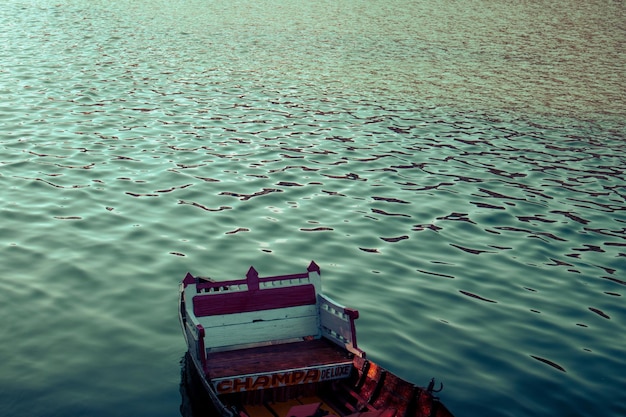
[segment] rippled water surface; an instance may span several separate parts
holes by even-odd
[[[313,259],[321,266],[326,293],[361,312],[358,340],[370,357],[400,375],[425,385],[433,375],[446,384],[441,398],[457,416],[625,416],[626,274],[626,117],[623,2],[614,0],[568,1],[287,1],[7,0],[0,9],[0,166],[3,272],[0,276],[0,300],[4,313],[0,334],[0,416],[180,416],[181,359],[186,349],[177,322],[177,284],[187,271],[223,279],[241,277],[252,264],[264,275],[296,272]]]

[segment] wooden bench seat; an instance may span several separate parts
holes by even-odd
[[[225,394],[262,389],[277,388],[285,386],[312,383],[348,377],[352,370],[352,360],[344,349],[325,339],[315,339],[299,342],[270,345],[232,351],[225,351],[208,354],[206,371],[214,387],[218,394]]]
[[[295,369],[321,365],[340,364],[353,361],[348,356],[348,351],[325,339],[314,339],[314,340],[257,347],[253,348],[211,353],[207,355],[207,361],[208,373],[211,378],[220,378],[229,376],[262,373],[283,369]]]

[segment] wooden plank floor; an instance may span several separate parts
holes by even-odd
[[[324,339],[312,340],[229,351],[210,353],[207,359],[209,378],[216,378],[257,373],[264,373],[284,369],[303,368],[318,365],[330,365],[334,363],[344,363],[351,360],[348,356],[348,352],[329,341]]]
[[[320,409],[327,415],[334,415],[337,413],[331,406],[327,404],[319,397],[315,396],[316,397],[303,397],[283,402],[270,402],[260,405],[248,405],[244,406],[244,410],[247,415],[251,417],[263,417],[286,416],[290,408],[294,406],[317,403],[321,404]]]

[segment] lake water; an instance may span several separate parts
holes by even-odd
[[[326,294],[360,311],[359,341],[370,357],[400,375],[423,385],[433,376],[445,383],[442,399],[457,416],[626,416],[626,156],[625,7],[623,1],[373,0],[302,1],[298,0],[5,0],[0,8],[0,124],[1,244],[0,409],[1,416],[180,416],[181,360],[186,350],[177,320],[177,285],[187,271],[220,279],[241,278],[252,264],[263,275],[299,272],[313,259],[321,266]]]

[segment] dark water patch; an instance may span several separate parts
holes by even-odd
[[[422,191],[435,190],[441,188],[439,187],[451,186],[455,185],[454,183],[446,182],[431,186],[418,186],[418,184],[409,182],[404,182],[406,183],[397,183],[400,185],[404,186],[404,189],[418,191]]]
[[[281,181],[276,184],[277,186],[296,187],[301,187],[305,185],[294,182]]]
[[[386,216],[390,216],[395,217],[393,216],[400,217],[405,217],[410,218],[411,216],[406,214],[400,213],[389,213],[383,210],[373,208],[370,210],[374,213],[379,214]]]
[[[561,214],[564,216],[569,219],[577,222],[584,225],[589,223],[589,221],[580,217],[580,216],[571,212],[567,212],[555,210],[553,210],[549,212],[552,213]]]
[[[605,242],[603,243],[605,246],[614,247],[626,247],[626,243],[614,242]]]
[[[455,279],[455,277],[454,276],[435,272],[418,269],[417,271],[424,274],[431,275],[439,277],[451,279]]]
[[[390,168],[393,170],[404,170],[421,169],[423,170],[427,165],[427,163],[418,163],[414,162],[409,165],[392,165]],[[447,185],[454,185],[451,183],[443,183],[437,186]],[[411,184],[414,185],[418,185],[416,184]]]
[[[453,212],[451,214],[437,218],[437,220],[441,220],[460,221],[475,224],[475,222],[470,219],[467,213],[459,213]]]
[[[325,190],[323,190],[321,191],[329,195],[333,196],[346,197],[346,195],[335,191]]]
[[[544,241],[548,241],[546,237],[552,240],[564,242],[568,240],[559,237],[554,234],[547,232],[535,232],[531,230],[516,227],[506,226],[496,226],[495,229],[499,230],[516,232],[520,232],[527,233],[529,238],[536,238],[540,239]]]
[[[139,197],[137,198],[144,197],[159,197],[159,194],[149,193],[140,193],[126,192],[124,193],[133,197]]]
[[[220,180],[214,178],[206,177],[201,177],[197,176],[193,178],[195,178],[204,182],[220,182]]]
[[[289,165],[287,166],[276,169],[272,169],[268,170],[268,173],[272,174],[278,172],[285,172],[291,170],[300,170],[304,172],[315,172],[320,170],[317,168],[311,168],[307,166],[301,165]]]
[[[301,228],[298,230],[308,232],[329,231],[333,231],[334,229],[329,227],[325,227],[319,226],[321,227],[309,228]]]
[[[231,231],[225,232],[226,233],[224,234],[231,235],[242,232],[250,232],[250,229],[248,228],[239,227]]]
[[[493,174],[511,179],[527,177],[527,174],[523,173],[510,173],[501,169],[492,168],[488,168],[488,172]]]
[[[219,195],[223,195],[228,196],[239,198],[240,200],[245,201],[249,200],[252,198],[267,195],[273,193],[280,193],[284,191],[279,189],[273,188],[263,188],[262,190],[251,194],[238,193],[234,192],[224,191],[219,193]]]
[[[166,193],[181,189],[184,189],[189,187],[193,185],[194,184],[183,184],[185,185],[177,186],[173,186],[166,189],[161,190],[157,190],[154,192],[161,193]]]
[[[604,276],[603,279],[609,280],[613,282],[618,283],[618,284],[626,286],[626,281],[624,280],[613,277]]]
[[[524,200],[523,198],[517,197],[509,196],[493,191],[483,188],[478,188],[478,192],[479,191],[486,195],[484,196],[480,196],[482,195],[475,194],[476,196],[483,197],[494,198],[502,200]]]
[[[381,237],[379,238],[387,242],[394,243],[407,239],[409,239],[409,236],[405,235],[402,236],[394,237],[385,238],[387,237]]]
[[[363,178],[357,174],[353,173],[349,173],[347,174],[341,175],[321,174],[329,178],[336,179],[345,179],[355,181],[367,181],[367,178]]]
[[[503,251],[506,250],[512,250],[515,248],[507,246],[503,246],[489,245],[489,247]]]
[[[553,262],[551,263],[547,263],[544,265],[551,266],[565,266],[572,267],[573,265],[564,261],[552,258],[549,259]]]
[[[566,370],[560,365],[552,361],[538,356],[533,355],[529,355],[536,360],[546,364],[562,372],[566,372]]]
[[[364,252],[371,253],[380,253],[380,251],[378,249],[374,248],[369,248],[359,247],[360,250]]]
[[[450,246],[452,246],[465,252],[474,255],[479,255],[483,253],[495,253],[490,251],[484,250],[475,249],[461,246],[462,245],[454,244],[450,244]]]
[[[382,201],[391,203],[410,204],[412,204],[408,201],[405,201],[400,199],[388,197],[373,196],[372,199],[376,201]]]
[[[91,164],[77,166],[73,165],[53,164],[56,166],[60,168],[71,169],[80,169],[87,170],[96,167],[96,164],[94,163],[89,163]]]
[[[412,229],[414,231],[418,231],[431,230],[437,232],[443,229],[443,228],[438,226],[434,224],[421,224],[419,225],[414,225]]]
[[[581,248],[574,248],[571,250],[582,252],[597,252],[602,253],[606,252],[599,246],[595,245],[584,244],[583,246],[585,247]]]
[[[506,207],[494,205],[486,203],[478,202],[472,202],[474,201],[470,202],[470,203],[475,205],[480,208],[484,208],[498,210],[506,210]]]
[[[557,221],[544,218],[544,215],[536,215],[534,216],[517,216],[518,220],[522,222],[533,222],[535,221],[545,223],[554,223]]]
[[[602,228],[587,228],[587,227],[583,230],[609,236],[614,237],[626,238],[626,228],[624,228],[617,230],[610,230]],[[624,246],[623,244],[619,243],[615,243],[611,245],[618,246]]]
[[[612,213],[624,210],[623,206],[616,204],[611,204],[603,203],[581,199],[571,197],[567,199],[580,204],[573,204],[573,206],[582,208],[598,210],[603,211],[608,213]],[[594,196],[607,195],[609,194],[598,193]],[[590,196],[593,197],[593,195]]]
[[[480,300],[485,302],[492,303],[497,303],[497,301],[492,300],[478,295],[467,291],[461,290],[459,290],[459,292],[469,297]]]
[[[603,270],[607,273],[610,274],[614,274],[617,270],[614,268],[606,266],[598,265],[594,265],[597,267]]]
[[[605,318],[606,319],[610,319],[610,316],[598,308],[590,307],[588,309],[601,317]]]
[[[62,189],[75,189],[86,188],[90,186],[88,185],[63,185],[52,182],[43,178],[18,177],[17,178],[28,180],[32,180],[40,182],[55,188]],[[60,176],[63,174],[52,174],[49,176],[55,177]]]
[[[232,206],[221,206],[217,208],[211,208],[202,204],[192,201],[179,200],[178,204],[186,205],[190,205],[194,207],[196,207],[209,212],[217,212],[227,210],[232,210]]]
[[[123,161],[128,161],[139,162],[140,160],[131,157],[119,155],[117,155],[113,157],[114,160]]]

